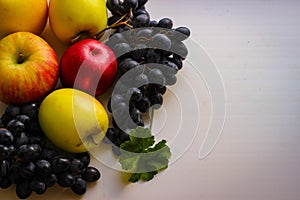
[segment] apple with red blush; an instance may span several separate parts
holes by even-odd
[[[42,99],[55,89],[59,76],[59,68],[56,54],[53,48],[42,38],[30,32],[16,32],[11,34],[10,34],[0,40],[0,101],[7,104],[21,104],[38,101]]]
[[[63,87],[71,88],[75,88],[81,90],[90,94],[94,96],[98,96],[106,92],[113,84],[116,78],[118,68],[117,61],[116,57],[114,53],[108,46],[97,40],[91,39],[84,39],[70,46],[66,50],[63,54],[60,61],[60,79]]]

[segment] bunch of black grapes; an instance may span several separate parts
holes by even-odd
[[[108,26],[115,29],[106,43],[114,52],[118,61],[118,67],[120,78],[108,103],[107,108],[112,113],[113,123],[113,127],[109,128],[104,143],[113,143],[112,147],[114,154],[119,155],[119,146],[129,139],[128,131],[137,126],[144,126],[143,115],[148,112],[150,108],[155,109],[159,109],[163,103],[163,96],[167,90],[167,86],[173,86],[177,81],[177,72],[182,69],[184,61],[188,54],[188,50],[183,41],[187,39],[190,35],[190,30],[186,27],[173,28],[173,21],[169,18],[160,19],[159,21],[151,20],[149,13],[145,7],[147,0],[107,0],[107,6],[112,15],[108,20]]]
[[[9,188],[12,184],[16,184],[16,194],[19,198],[24,199],[28,197],[34,192],[40,195],[45,193],[48,188],[57,184],[65,188],[70,188],[76,194],[81,195],[85,193],[87,189],[87,183],[97,181],[100,177],[100,173],[96,168],[89,166],[90,161],[90,157],[88,153],[72,154],[68,154],[57,149],[46,139],[39,126],[38,117],[39,103],[30,103],[22,106],[12,105],[8,105],[4,113],[0,119],[0,188],[4,189]]]

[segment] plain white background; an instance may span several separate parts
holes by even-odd
[[[230,0],[192,1],[150,0],[147,7],[153,19],[158,19],[164,17],[171,17],[177,26],[187,25],[192,31],[192,38],[204,47],[220,71],[226,88],[228,112],[224,129],[218,143],[211,154],[204,160],[198,160],[199,148],[203,140],[204,134],[201,127],[195,140],[192,145],[181,158],[149,183],[125,184],[120,173],[93,160],[92,164],[100,168],[103,176],[100,182],[94,185],[90,185],[88,192],[81,198],[86,200],[103,199],[113,200],[122,199],[138,199],[151,200],[155,199],[226,200],[264,200],[268,199],[277,200],[300,200],[300,175],[299,171],[300,163],[300,134],[299,130],[300,110],[300,15],[299,11],[300,3],[295,0],[286,1],[276,0],[256,0],[252,1],[240,0]],[[46,195],[42,196],[32,195],[31,199],[81,199],[69,191],[55,187],[48,190]],[[0,191],[0,199],[15,199],[14,188]],[[59,51],[63,51],[63,47],[56,43],[52,35],[47,29],[43,35]]]

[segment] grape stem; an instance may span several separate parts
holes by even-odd
[[[152,108],[151,107],[149,111],[150,113],[150,123],[149,128],[152,132],[153,121],[154,115],[154,109]]]
[[[131,12],[124,15],[114,23],[101,31],[96,35],[95,34],[94,39],[98,40],[100,39],[102,35],[106,30],[115,29],[120,26],[123,25],[124,25],[132,29],[133,27],[129,24],[127,23],[130,21],[130,17],[134,14],[132,14],[132,9],[129,11]],[[128,18],[127,20],[123,22],[122,20],[127,17]]]

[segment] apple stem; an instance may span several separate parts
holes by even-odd
[[[25,60],[25,55],[23,53],[19,52],[19,56],[17,62],[18,64],[22,64]]]
[[[91,38],[88,32],[84,31],[81,32],[74,37],[71,41],[71,44],[73,44],[79,41],[84,39]]]

